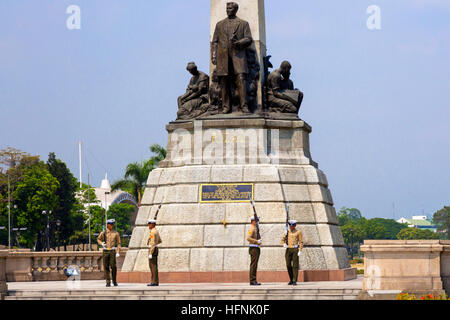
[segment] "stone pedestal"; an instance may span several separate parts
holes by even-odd
[[[305,246],[300,261],[301,270],[305,270],[305,281],[330,280],[347,280],[356,277],[356,272],[350,267],[325,174],[320,170],[310,156],[309,141],[310,127],[302,120],[269,120],[261,118],[219,120],[221,119],[168,124],[169,139],[167,159],[160,164],[160,168],[151,172],[123,267],[121,277],[127,281],[143,281],[149,271],[147,241],[149,233],[146,220],[153,217],[158,206],[162,202],[162,207],[158,217],[158,226],[163,242],[160,247],[159,266],[161,281],[182,282],[185,278],[192,282],[247,282],[250,263],[246,235],[253,212],[249,201],[234,203],[204,203],[200,201],[201,184],[253,184],[254,199],[258,214],[261,218],[262,252],[259,267],[263,281],[286,281],[285,250],[281,244],[286,222],[286,203],[290,202],[290,218],[298,220],[298,228],[303,232]]]
[[[6,276],[6,258],[8,254],[8,251],[0,251],[0,300],[3,300],[7,293],[8,287],[7,289]]]
[[[234,0],[231,2],[235,2],[239,4],[239,9],[237,16],[242,19],[249,22],[250,27],[253,39],[254,40],[253,47],[256,51],[257,59],[261,69],[261,78],[259,82],[258,95],[258,107],[257,112],[262,111],[263,102],[262,87],[264,80],[264,58],[266,55],[266,35],[265,12],[264,0]],[[212,41],[216,25],[216,24],[227,17],[226,10],[226,4],[231,1],[227,0],[211,0],[210,39],[210,44]],[[210,74],[211,76],[216,67],[210,64]]]
[[[430,240],[403,240],[399,241],[377,240],[365,241],[364,246],[361,247],[361,251],[364,252],[365,270],[363,286],[363,296],[368,297],[391,295],[394,299],[397,294],[403,292],[419,295],[424,295],[433,294],[437,295],[445,293],[443,289],[449,290],[450,261],[449,257],[450,247],[450,241]]]

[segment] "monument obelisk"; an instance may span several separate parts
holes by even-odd
[[[309,138],[312,128],[297,116],[301,103],[302,93],[294,88],[290,75],[291,64],[286,61],[268,77],[266,85],[263,69],[266,53],[264,0],[238,0],[239,8],[236,16],[225,0],[211,0],[211,42],[217,29],[221,33],[215,37],[216,50],[226,58],[211,64],[211,72],[224,63],[233,64],[236,78],[246,72],[243,58],[247,57],[249,66],[255,69],[254,59],[260,66],[261,74],[257,84],[258,107],[250,113],[236,111],[217,113],[220,108],[212,108],[216,113],[207,114],[209,106],[204,91],[208,78],[191,63],[188,69],[193,76],[186,93],[178,104],[184,104],[183,119],[167,124],[168,138],[167,157],[149,176],[126,258],[119,277],[121,282],[149,282],[149,270],[147,241],[149,236],[147,221],[152,217],[161,203],[157,226],[163,242],[159,247],[159,269],[161,283],[212,282],[248,282],[250,256],[246,235],[253,212],[250,200],[254,200],[261,223],[260,229],[263,243],[257,279],[264,282],[285,282],[289,281],[285,261],[285,250],[280,243],[285,230],[288,207],[290,219],[297,220],[304,237],[304,248],[300,260],[301,275],[299,281],[311,281],[344,280],[356,277],[356,271],[351,269],[326,177],[311,156]],[[234,95],[243,88],[235,88]],[[224,88],[215,82],[218,89]],[[263,92],[269,97],[266,102]]]

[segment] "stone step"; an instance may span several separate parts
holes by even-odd
[[[5,300],[89,300],[184,300],[188,301],[209,300],[357,300],[357,294],[304,294],[300,293],[298,294],[218,294],[180,295],[162,295],[158,296],[142,295],[69,295],[71,296],[57,295],[31,296],[26,295],[20,296],[7,296]]]
[[[143,290],[89,290],[31,290],[12,290],[8,292],[8,297],[34,297],[59,296],[63,297],[78,296],[151,296],[178,296],[213,295],[296,295],[300,294],[305,295],[358,295],[360,290],[356,289],[307,289],[303,288],[301,289],[243,289],[197,290],[169,290],[165,289]]]

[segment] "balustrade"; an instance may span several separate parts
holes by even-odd
[[[70,266],[76,266],[80,270],[82,279],[95,280],[103,279],[103,264],[101,251],[68,251],[34,252],[6,252],[6,278],[8,282],[23,281],[58,281],[68,279],[65,275],[64,270]],[[119,258],[117,261],[118,270],[120,270],[124,259]],[[127,249],[122,249],[121,255],[125,256]]]

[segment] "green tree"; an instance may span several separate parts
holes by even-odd
[[[76,179],[67,167],[65,163],[58,159],[56,157],[54,153],[50,153],[47,163],[47,167],[49,171],[59,182],[59,186],[56,192],[58,199],[53,215],[55,220],[51,224],[50,238],[52,239],[52,247],[56,246],[57,239],[60,245],[62,243],[66,246],[71,236],[77,231],[81,231],[83,228],[83,216],[76,204],[77,204],[76,193],[78,189],[78,184]],[[55,223],[58,219],[60,223],[60,227]]]
[[[14,222],[17,211],[14,206],[18,205],[18,201],[14,197],[15,190],[18,182],[21,181],[26,170],[40,163],[39,157],[30,155],[14,148],[9,147],[0,151],[0,226],[5,228],[4,230],[0,230],[0,242],[6,245],[8,242],[8,229],[7,231],[8,223],[8,198],[11,202],[11,224],[12,228],[18,227],[15,221]],[[11,235],[13,236],[12,245],[14,245],[15,239],[19,235],[12,232]],[[8,187],[8,181],[9,179],[11,196],[9,198]]]
[[[391,240],[397,240],[397,236],[399,232],[403,229],[408,228],[409,227],[405,224],[401,224],[396,221],[392,219],[376,218],[370,220],[373,221],[380,225],[384,226],[385,230],[386,230],[385,234],[384,239]]]
[[[150,161],[141,164],[137,163],[132,163],[127,166],[124,178],[113,183],[111,187],[111,191],[122,190],[128,192],[134,196],[138,200],[138,204],[141,204],[142,197],[149,174],[154,168]]]
[[[375,240],[386,239],[387,231],[386,227],[378,221],[373,219],[368,220],[364,219],[365,220],[362,225],[363,228],[365,233],[365,239],[368,240]]]
[[[359,209],[353,208],[349,208],[343,207],[338,213],[338,215],[339,225],[342,226],[346,224],[351,221],[355,222],[361,219],[363,219],[363,217]]]
[[[25,170],[39,163],[39,156],[32,156],[29,154],[21,151],[14,148],[9,147],[6,149],[0,150],[0,186],[7,187],[7,181],[9,176],[10,182],[12,189],[13,189],[16,183],[21,179],[23,175]]]
[[[82,217],[76,226],[81,226],[81,228],[77,228],[75,232],[69,237],[69,244],[89,244],[89,224],[91,227],[91,244],[96,244],[94,234],[102,231],[102,223],[101,219],[104,214],[104,210],[97,204],[101,202],[97,198],[95,192],[95,188],[84,183],[83,182],[81,189],[78,189],[77,196],[77,200],[73,210],[77,212],[76,218]],[[89,221],[89,216],[91,217],[91,221]]]
[[[78,192],[78,196],[77,198],[80,203],[87,207],[88,203],[92,206],[101,202],[102,201],[98,200],[95,192],[95,188],[84,183],[83,183],[81,188]]]
[[[345,242],[350,253],[352,259],[354,258],[355,248],[356,248],[361,244],[365,237],[365,232],[363,227],[358,223],[354,221],[351,221],[341,227],[342,234]]]
[[[91,215],[91,236],[94,237],[94,234],[98,234],[104,230],[105,224],[104,218],[105,210],[100,206],[96,205],[90,207]],[[88,225],[86,224],[85,228],[88,229]],[[94,239],[93,243],[95,243],[96,239],[92,238]]]
[[[443,234],[445,239],[450,239],[450,232],[449,234],[450,226],[450,208],[449,206],[445,206],[444,208],[438,211],[433,215],[433,219],[434,223],[438,226],[438,231],[442,233]]]
[[[114,204],[109,207],[108,212],[108,219],[115,219],[116,223],[115,227],[121,236],[124,234],[131,232],[131,215],[136,211],[136,207],[130,204],[124,203]]]
[[[20,241],[28,247],[31,248],[36,245],[36,250],[41,248],[43,243],[46,225],[46,217],[41,213],[45,210],[54,212],[58,202],[58,197],[56,193],[59,187],[59,181],[47,170],[47,166],[41,162],[25,170],[23,176],[17,185],[14,195],[15,202],[18,204],[18,209],[14,219],[15,227],[25,227],[29,229],[22,235]],[[50,221],[55,217],[51,216]],[[37,244],[37,240],[41,240]]]
[[[8,216],[6,202],[5,202],[2,194],[0,192],[0,227],[2,227],[5,229],[0,230],[0,244],[5,244],[5,246],[8,242],[8,229],[7,231],[8,223]]]
[[[22,160],[25,157],[29,157],[30,155],[17,149],[10,147],[8,147],[5,149],[0,150],[0,172],[6,171],[17,166]]]
[[[89,208],[91,215],[91,243],[96,245],[96,240],[98,235],[104,230],[105,225],[104,218],[105,210],[101,207],[97,205],[93,205]],[[69,244],[89,244],[89,216],[87,212],[87,208],[83,206],[85,214],[84,216],[85,218],[83,228],[82,230],[78,230],[73,233],[69,239]]]
[[[148,177],[151,171],[158,167],[160,161],[166,158],[166,150],[162,147],[156,144],[155,144],[150,147],[150,149],[154,154],[148,161],[141,163],[132,163],[128,165],[125,171],[124,179],[119,180],[114,182],[111,187],[112,191],[120,190],[125,191],[133,195],[138,201],[138,205],[140,206]]]
[[[167,154],[167,152],[165,148],[157,144],[153,144],[150,148],[150,151],[154,154],[150,159],[155,167],[158,167],[159,163],[160,162],[166,158]]]
[[[402,229],[396,237],[400,240],[428,240],[439,239],[439,235],[429,230],[423,230],[415,228],[405,228],[407,229]]]

